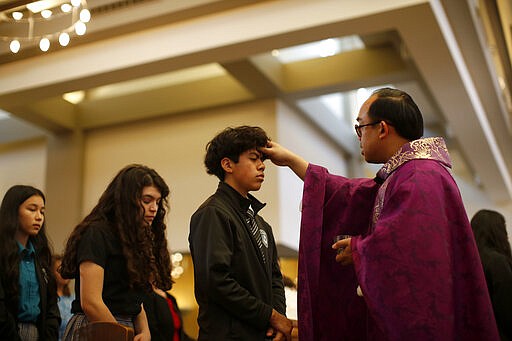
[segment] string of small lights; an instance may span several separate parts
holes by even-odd
[[[8,43],[11,53],[17,53],[23,48],[27,48],[38,44],[41,51],[45,52],[49,50],[52,44],[57,43],[61,46],[66,46],[70,43],[71,37],[84,35],[87,29],[86,24],[90,22],[91,18],[91,14],[87,7],[87,0],[43,0],[33,2],[0,12],[0,39]]]

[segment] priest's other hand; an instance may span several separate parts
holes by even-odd
[[[353,260],[351,247],[350,242],[351,244],[351,238],[347,238],[338,241],[332,245],[332,248],[336,250],[341,249],[342,249],[342,251],[337,253],[335,258],[337,262],[341,263],[343,265],[348,265],[353,264]]]

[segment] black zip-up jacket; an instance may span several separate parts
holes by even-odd
[[[246,199],[224,182],[220,182],[216,192],[201,205],[191,218],[189,241],[194,267],[196,299],[199,305],[199,340],[240,340],[249,341],[264,340],[272,310],[285,314],[285,297],[281,271],[278,262],[277,251],[271,227],[257,213],[264,205],[251,195]],[[259,228],[264,230],[267,236],[267,246],[263,248],[268,261],[264,262],[260,251],[246,221],[246,213],[250,204],[253,208]]]

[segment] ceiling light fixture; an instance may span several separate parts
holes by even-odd
[[[87,0],[43,0],[36,1],[0,12],[0,40],[8,43],[11,53],[17,53],[21,49],[39,45],[41,51],[46,52],[54,42],[58,41],[61,46],[67,46],[71,40],[71,36],[77,36],[84,35],[86,31],[86,25],[91,19],[91,14],[87,7]]]

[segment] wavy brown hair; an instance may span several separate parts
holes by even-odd
[[[127,269],[131,287],[143,288],[149,291],[151,290],[151,284],[164,290],[169,290],[172,286],[170,257],[165,234],[166,225],[164,220],[168,206],[169,188],[163,179],[155,170],[139,164],[131,164],[120,170],[108,186],[91,212],[74,229],[67,242],[60,272],[64,278],[74,278],[78,276],[77,249],[84,231],[93,224],[100,223],[110,227],[119,238],[126,259]],[[144,210],[141,203],[142,189],[147,186],[154,186],[161,192],[161,200],[155,217],[150,228],[141,228],[145,225],[144,218]]]
[[[0,272],[5,293],[8,309],[16,316],[18,311],[19,289],[19,268],[20,260],[19,248],[15,236],[20,226],[19,219],[19,208],[21,204],[34,195],[41,197],[45,203],[45,197],[42,191],[31,186],[21,185],[14,185],[5,194],[0,207]],[[46,234],[46,219],[44,219],[38,234],[29,238],[36,252],[36,261],[39,262],[46,279],[48,279],[49,293],[56,292],[55,282],[51,266],[52,250]]]

